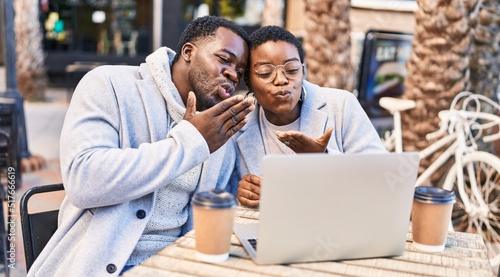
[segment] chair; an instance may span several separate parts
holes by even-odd
[[[26,270],[28,271],[49,240],[58,228],[58,210],[54,210],[35,213],[29,213],[28,209],[29,207],[30,198],[36,194],[47,193],[64,190],[63,184],[52,184],[50,185],[39,186],[31,188],[23,194],[20,201],[21,219],[21,224],[24,247],[26,266]]]
[[[21,172],[15,172],[15,168],[19,168],[17,162],[17,143],[11,139],[13,138],[17,138],[17,128],[15,124],[14,107],[15,103],[12,99],[0,98],[0,200],[0,256],[3,267],[4,276],[9,276],[8,257],[7,252],[8,248],[6,219],[9,220],[11,213],[11,209],[7,208],[7,218],[5,218],[4,205],[5,200],[8,204],[13,200],[8,197],[13,197],[13,195],[8,195],[7,191],[12,191],[11,188],[17,186]],[[10,183],[11,179],[9,174],[14,172],[15,182],[14,184]]]
[[[137,52],[136,51],[136,46],[139,34],[139,32],[137,31],[133,31],[130,36],[129,41],[124,41],[125,46],[128,50],[129,55],[131,56],[135,56]]]
[[[114,42],[117,54],[118,55],[123,55],[124,51],[124,48],[128,48],[127,49],[129,56],[134,56],[137,54],[136,47],[139,35],[139,31],[135,30],[131,32],[131,33],[128,41],[122,41],[121,35],[123,35],[119,32],[115,32]]]
[[[0,251],[1,259],[1,263],[3,267],[3,271],[5,276],[9,277],[9,270],[7,256],[7,231],[6,224],[7,222],[5,217],[3,200],[4,201],[8,200],[6,192],[4,188],[3,184],[0,183],[0,200],[1,198],[0,207],[0,243],[1,253]],[[5,139],[8,146],[10,139],[8,135],[4,132],[0,130],[0,141],[1,139],[0,145],[4,142],[3,139]],[[0,155],[0,163],[4,163],[5,158],[2,152]],[[7,207],[7,217],[9,219],[10,211]]]
[[[12,167],[15,171],[16,188],[21,186],[21,162],[18,144],[19,135],[16,113],[16,100],[12,99],[13,98],[0,97],[0,132],[1,130],[0,139],[0,178],[5,179],[9,167]]]
[[[9,133],[5,131],[0,129],[0,168],[6,170],[9,166],[13,166],[15,165],[11,154],[11,141]]]

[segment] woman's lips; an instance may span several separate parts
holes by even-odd
[[[273,92],[273,96],[278,99],[286,99],[290,97],[291,96],[291,92],[287,91],[279,91],[274,93]]]

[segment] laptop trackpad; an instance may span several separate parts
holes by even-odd
[[[255,247],[257,243],[258,227],[258,223],[253,223],[249,224],[234,224],[233,231],[248,254],[253,260],[256,256],[256,249]]]

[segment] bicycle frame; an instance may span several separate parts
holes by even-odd
[[[430,155],[434,153],[445,146],[453,142],[435,161],[430,164],[428,168],[422,172],[418,178],[417,178],[415,186],[421,186],[424,182],[426,180],[449,159],[452,155],[456,154],[456,151],[461,143],[457,139],[457,134],[453,133],[445,136],[440,139],[423,150],[419,152],[421,160],[426,158]]]
[[[500,119],[497,116],[486,113],[479,112],[455,111],[451,114],[447,111],[440,114],[441,119],[449,122],[447,134],[443,137],[420,152],[420,158],[424,159],[446,145],[452,143],[417,179],[416,186],[420,186],[453,155],[455,159],[453,166],[457,168],[450,173],[456,175],[457,187],[461,196],[467,195],[464,186],[464,174],[462,169],[464,156],[477,151],[474,138],[469,139],[470,146],[467,145],[468,141],[466,136],[470,135],[471,125],[469,119],[480,119],[489,120],[498,124]],[[474,172],[473,163],[468,163],[467,166],[470,187],[475,198],[481,208],[480,212],[487,211],[486,204],[479,191],[477,181],[474,177]],[[452,189],[455,176],[447,176],[442,188]],[[462,201],[465,207],[467,212],[470,212],[473,206],[470,202],[468,197],[462,197]],[[482,138],[487,141],[493,139],[499,135],[492,135]],[[482,125],[476,125],[476,128],[484,129],[492,124],[484,124]],[[443,133],[443,128],[435,133]]]
[[[380,106],[384,108],[390,112],[393,116],[393,131],[385,134],[385,139],[383,142],[385,148],[389,151],[395,150],[396,153],[400,153],[403,152],[402,133],[401,120],[401,116],[400,112],[403,111],[414,108],[417,104],[411,100],[407,100],[397,99],[389,97],[382,97],[379,101]]]
[[[500,131],[493,134],[487,134],[486,131],[494,126],[500,126],[500,117],[492,113],[482,112],[481,103],[489,103],[494,110],[500,111],[500,105],[485,96],[473,94],[469,92],[461,92],[453,100],[449,110],[439,111],[440,127],[438,131],[426,135],[428,140],[435,139],[429,146],[419,152],[421,159],[425,159],[434,153],[441,152],[436,158],[418,177],[414,186],[421,186],[427,183],[431,176],[445,165],[452,158],[454,158],[441,187],[448,190],[456,190],[457,202],[459,201],[457,218],[459,226],[468,230],[482,235],[484,239],[492,242],[488,249],[490,257],[490,262],[496,269],[500,261],[500,213],[498,207],[500,197],[498,193],[500,170],[500,158],[488,152],[479,150],[476,143],[480,138],[487,143],[500,138]],[[405,109],[405,105],[398,103],[395,99],[390,102],[386,101],[385,105],[381,105],[392,113],[395,121],[393,131],[385,134],[384,146],[389,149],[398,151],[398,142],[397,138],[401,138],[401,128],[399,112]],[[451,231],[454,224],[450,224]],[[461,210],[465,214],[460,214]]]

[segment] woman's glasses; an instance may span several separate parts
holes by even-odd
[[[286,78],[292,80],[297,78],[301,76],[302,72],[303,64],[298,61],[294,60],[295,61],[290,61],[282,65],[264,64],[258,67],[254,71],[259,79],[264,83],[272,83],[277,76],[277,67],[283,67],[283,72]]]

